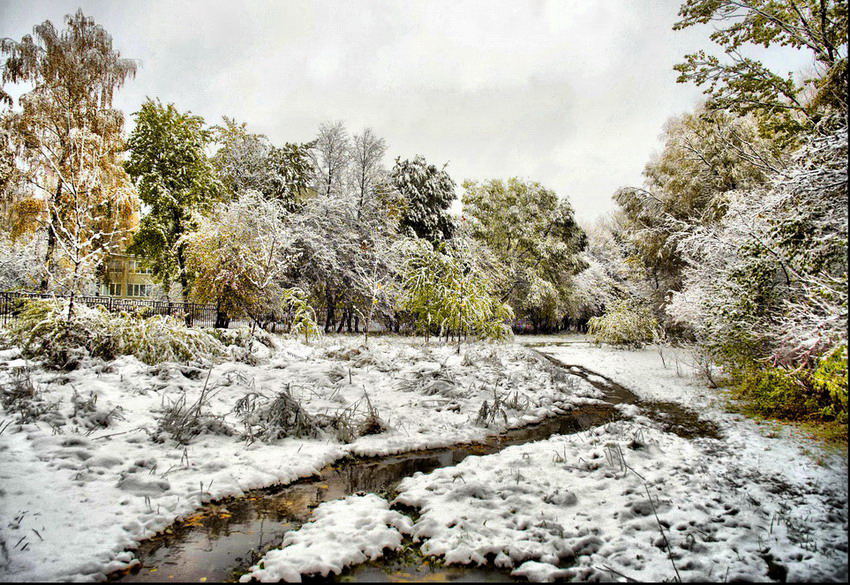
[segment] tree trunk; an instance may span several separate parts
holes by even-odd
[[[186,313],[185,319],[188,326],[192,326],[192,317],[189,302],[188,277],[185,268],[185,259],[184,250],[182,245],[178,245],[177,250],[177,256],[179,275],[179,281],[181,285],[181,295]]]
[[[335,323],[334,312],[334,302],[332,294],[328,293],[326,295],[326,318],[325,322],[324,331],[326,334],[330,332]]]
[[[53,227],[55,221],[55,213],[51,206],[49,214],[46,251],[45,256],[45,264],[46,270],[39,284],[39,290],[46,293],[50,285],[50,278],[54,270],[53,261],[53,256],[56,244],[56,236]],[[57,191],[57,200],[59,195]]]

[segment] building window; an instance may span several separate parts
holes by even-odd
[[[123,262],[120,260],[110,260],[108,263],[108,272],[113,273],[123,273]]]
[[[122,292],[122,283],[108,283],[108,292],[109,296],[121,296]]]
[[[135,297],[147,297],[151,296],[152,292],[152,285],[148,284],[139,284],[129,283],[128,286],[128,296]]]
[[[129,263],[129,268],[131,273],[138,274],[152,274],[152,269],[145,267],[141,261],[131,260]]]

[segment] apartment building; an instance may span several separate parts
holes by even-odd
[[[107,262],[107,268],[104,281],[101,285],[101,295],[129,298],[150,298],[153,294],[154,283],[151,269],[143,266],[142,262],[131,255],[125,254],[112,254]]]

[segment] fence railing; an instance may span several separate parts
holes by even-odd
[[[101,306],[112,312],[125,312],[141,316],[160,315],[169,315],[182,320],[189,326],[208,327],[227,327],[226,320],[217,319],[218,315],[215,305],[140,299],[133,299],[105,296],[75,296],[73,301],[90,307]],[[0,292],[0,323],[5,324],[17,317],[25,300],[32,299],[70,299],[70,295],[59,295],[47,293],[10,291]]]

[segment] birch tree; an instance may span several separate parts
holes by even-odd
[[[379,138],[371,129],[366,128],[363,132],[353,137],[350,153],[351,157],[351,180],[357,196],[357,216],[359,220],[362,215],[364,206],[371,204],[376,194],[376,190],[382,182],[386,180],[386,170],[381,166],[387,149],[385,139]]]
[[[113,95],[136,71],[136,62],[120,56],[106,30],[78,10],[74,15],[65,16],[65,29],[59,30],[49,20],[35,26],[32,35],[26,35],[19,41],[7,38],[0,41],[0,52],[7,57],[2,63],[2,83],[19,83],[28,88],[18,101],[18,108],[13,107],[3,114],[2,123],[9,137],[26,197],[41,201],[39,222],[46,232],[45,262],[48,268],[40,285],[44,289],[51,287],[50,276],[57,273],[63,254],[77,275],[82,264],[98,264],[130,226],[137,206],[133,192],[119,162],[122,149],[123,113],[112,108]],[[6,94],[6,103],[11,105],[11,98]]]
[[[314,183],[316,191],[326,196],[335,195],[342,195],[345,188],[345,182],[349,171],[351,151],[351,145],[349,135],[342,122],[326,122],[321,125],[312,150],[314,167]]]

